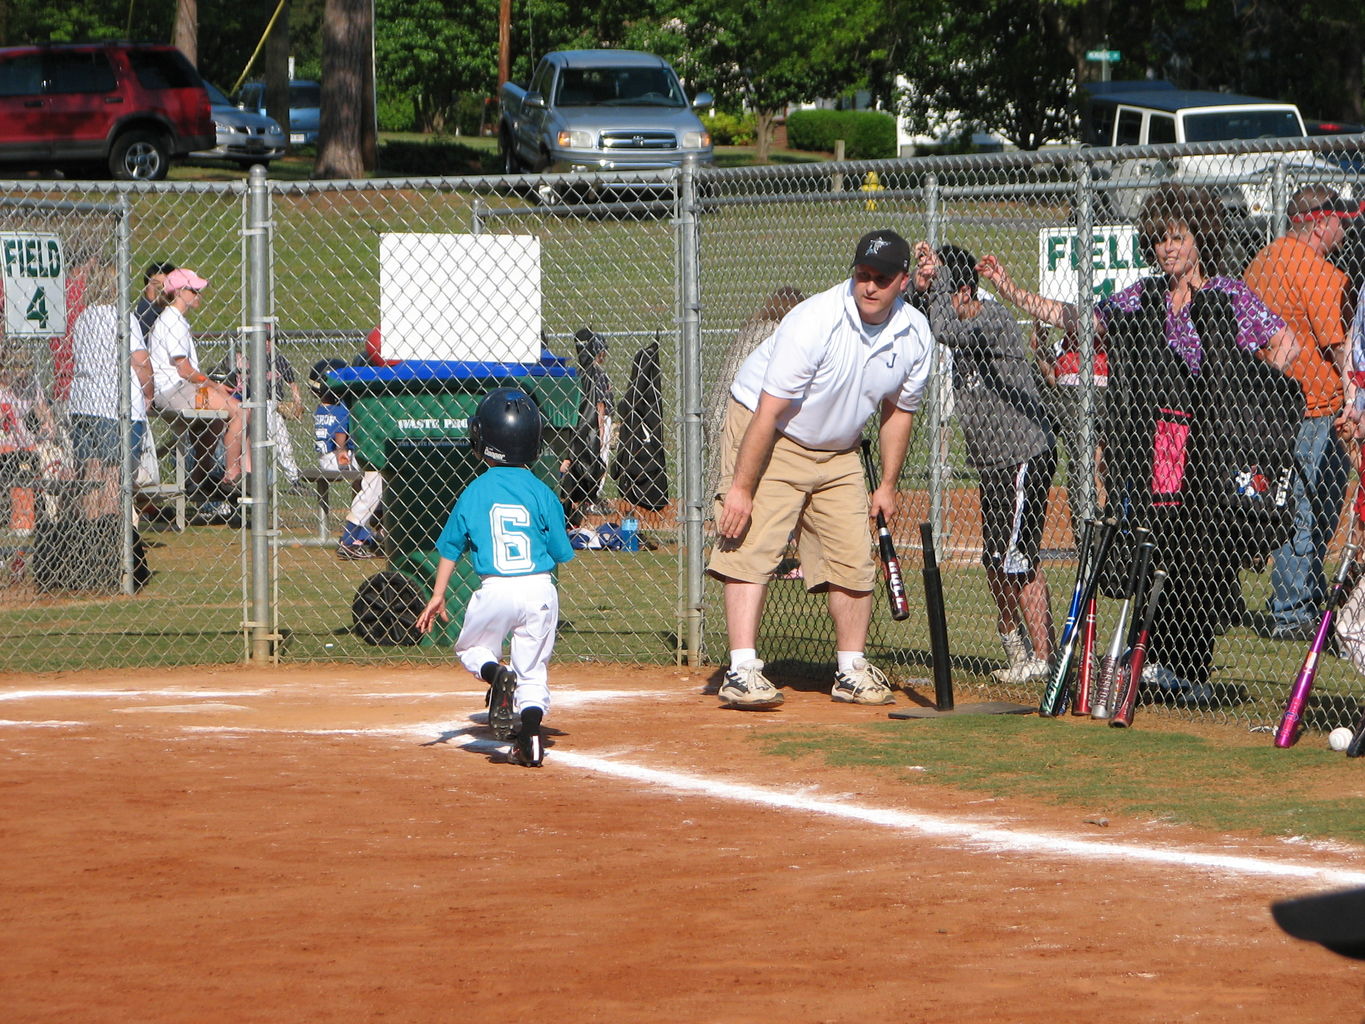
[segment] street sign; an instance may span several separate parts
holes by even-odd
[[[1092,283],[1096,300],[1106,298],[1140,278],[1145,267],[1136,228],[1126,225],[1113,226],[1097,226],[1093,229],[1090,256],[1092,268]],[[1039,291],[1044,297],[1069,302],[1076,301],[1077,270],[1079,266],[1075,230],[1071,228],[1046,228],[1039,231]]]
[[[0,266],[3,270],[4,332],[10,336],[50,336],[64,333],[66,329],[66,273],[61,240],[56,234],[38,233],[0,233]]]
[[[1116,50],[1091,50],[1086,52],[1086,61],[1107,63],[1118,62],[1121,58],[1121,52]]]

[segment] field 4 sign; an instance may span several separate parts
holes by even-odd
[[[1092,283],[1096,300],[1106,298],[1142,277],[1145,266],[1137,231],[1133,226],[1097,226],[1092,233],[1092,243],[1089,254],[1092,267]],[[1080,257],[1074,228],[1047,228],[1039,230],[1039,291],[1044,297],[1070,302],[1076,301],[1076,290]]]
[[[49,336],[66,332],[66,274],[61,240],[57,235],[44,233],[0,233],[0,265],[3,269],[4,305],[4,329],[8,336]]]

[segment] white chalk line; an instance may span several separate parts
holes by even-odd
[[[827,816],[954,842],[985,852],[1027,854],[1200,868],[1230,874],[1305,879],[1341,887],[1365,885],[1365,872],[1239,855],[1205,853],[1184,848],[1162,848],[1004,829],[937,815],[875,807],[644,766],[597,755],[556,749],[549,758],[553,763],[673,791],[777,809]],[[490,754],[505,749],[507,744],[468,734],[466,723],[421,723],[399,728],[297,729],[221,726],[187,726],[185,733],[285,733],[322,736],[394,735],[453,743],[462,748]],[[31,690],[0,692],[0,701],[36,697],[121,697],[174,696],[197,699],[254,696],[272,692],[263,690],[219,691],[157,690]],[[556,704],[574,706],[603,700],[677,697],[672,691],[556,691]],[[59,727],[83,723],[2,721],[0,725]],[[469,692],[457,691],[446,694],[414,694],[410,696],[469,697]]]
[[[547,757],[547,762],[683,793],[789,811],[823,815],[953,842],[980,852],[1041,855],[1049,857],[1132,862],[1151,865],[1206,869],[1224,874],[1304,879],[1340,887],[1365,886],[1365,872],[1239,855],[1205,853],[1184,848],[1149,847],[1117,842],[1104,842],[1051,834],[1002,829],[937,815],[870,806],[678,772],[662,770],[595,755],[555,749]],[[483,738],[452,736],[450,740],[462,748],[490,753],[506,746]]]

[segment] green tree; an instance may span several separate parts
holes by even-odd
[[[497,71],[497,24],[486,4],[483,10],[457,0],[377,0],[376,60],[381,94],[387,99],[404,96],[412,101],[419,130],[441,132],[452,122],[460,94],[493,95]]]
[[[900,109],[911,131],[922,134],[961,133],[977,128],[998,133],[1024,149],[1035,149],[1046,141],[1073,137],[1073,96],[1076,77],[1077,7],[1059,3],[1021,3],[1016,0],[989,0],[985,3],[963,4],[948,0],[935,0],[919,12],[923,23],[933,26],[928,37],[907,56],[908,87],[900,99]],[[1029,42],[999,45],[1004,40]]]
[[[697,86],[708,88],[737,108],[741,102],[756,113],[756,158],[760,163],[768,161],[774,121],[789,104],[821,98],[845,96],[871,82],[871,70],[885,59],[885,10],[856,0],[694,0],[681,13],[688,45],[688,65],[694,69]]]

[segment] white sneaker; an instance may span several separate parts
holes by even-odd
[[[784,697],[762,673],[764,663],[757,659],[752,659],[726,671],[724,681],[717,694],[723,705],[739,708],[758,709],[775,707],[783,703]]]
[[[877,668],[862,658],[856,658],[850,672],[836,672],[835,682],[831,691],[831,699],[837,702],[854,703],[868,705],[885,705],[895,703],[891,687],[887,677]]]
[[[992,675],[1000,682],[1013,685],[1039,682],[1047,679],[1050,674],[1050,665],[1048,660],[1032,656],[1025,661],[1004,670],[998,670]]]

